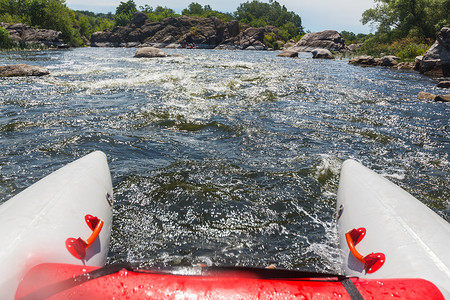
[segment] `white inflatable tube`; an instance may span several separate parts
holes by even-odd
[[[42,263],[50,262],[101,266],[105,264],[108,251],[112,218],[112,200],[113,195],[111,178],[105,154],[97,151],[67,165],[42,179],[4,203],[0,207],[0,299],[13,299],[17,287],[24,274],[32,267]],[[66,246],[67,239],[72,238],[76,239],[80,237],[84,240],[91,238],[92,244],[87,248],[83,259],[76,258],[69,252]],[[98,236],[93,236],[94,230],[89,227],[85,220],[85,215],[91,215],[103,221],[103,226],[97,225]]]
[[[340,244],[343,254],[343,266],[345,275],[367,278],[421,278],[433,282],[441,291],[446,299],[450,299],[450,224],[422,203],[405,191],[391,182],[353,160],[347,160],[342,167],[337,198],[337,221]],[[360,254],[367,255],[372,252],[385,254],[384,264],[376,271],[371,273],[364,269],[364,263],[356,259],[350,251],[345,235],[349,230],[360,228],[366,228],[366,233],[362,240],[355,247]]]

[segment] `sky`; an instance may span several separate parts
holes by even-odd
[[[362,13],[367,9],[374,7],[374,0],[277,0],[281,5],[285,5],[288,11],[293,11],[301,17],[304,29],[313,32],[321,31],[331,29],[339,31],[350,31],[356,33],[369,33],[375,30],[368,25],[363,26],[360,21]],[[250,0],[228,0],[224,1],[212,0],[134,0],[138,8],[147,4],[154,8],[158,6],[168,7],[179,13],[191,3],[196,2],[202,5],[210,5],[212,9],[222,12],[234,12],[239,5]],[[76,10],[86,10],[99,13],[115,12],[116,7],[122,2],[125,2],[129,0],[66,0],[66,3],[69,8]],[[262,2],[268,2],[268,0],[259,0]]]

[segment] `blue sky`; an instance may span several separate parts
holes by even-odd
[[[374,7],[374,0],[277,0],[280,4],[285,5],[289,11],[293,11],[301,17],[304,28],[313,32],[331,29],[339,31],[347,30],[357,33],[368,33],[374,31],[368,26],[363,26],[360,21],[363,11],[370,8]],[[174,9],[177,13],[181,13],[181,10],[188,7],[191,2],[196,2],[203,5],[208,4],[215,10],[223,12],[234,12],[240,3],[247,2],[247,0],[228,0],[224,1],[210,0],[134,0],[138,7],[147,4],[152,7],[161,6]],[[87,10],[95,12],[114,12],[121,0],[99,0],[95,1],[83,0],[66,0],[67,6],[72,9],[79,10]],[[263,2],[268,2],[268,0],[263,0]],[[122,0],[124,3],[128,0]]]

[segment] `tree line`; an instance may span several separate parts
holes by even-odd
[[[300,16],[291,11],[288,11],[286,7],[273,0],[266,3],[255,0],[242,3],[234,13],[223,13],[212,9],[210,5],[203,5],[193,2],[179,14],[170,8],[159,6],[155,8],[148,5],[137,7],[133,0],[122,2],[117,6],[115,13],[97,14],[87,11],[75,11],[68,8],[64,0],[0,0],[0,22],[11,23],[22,23],[39,28],[53,29],[62,32],[64,41],[73,46],[81,46],[87,44],[93,32],[99,31],[116,26],[124,26],[128,25],[133,16],[138,10],[146,13],[150,20],[157,21],[170,17],[178,17],[182,15],[202,18],[216,17],[226,22],[237,19],[244,27],[262,27],[268,25],[279,27],[281,39],[286,40],[300,36],[303,32]],[[1,41],[7,39],[7,32],[0,27],[0,47],[6,43]]]
[[[274,26],[278,28],[278,34],[266,37],[265,41],[269,44],[274,43],[278,39],[285,41],[292,39],[297,40],[305,33],[300,16],[276,1],[262,2],[254,0],[241,3],[233,13],[224,13],[212,9],[210,5],[203,5],[193,2],[179,14],[170,8],[159,6],[154,8],[148,5],[137,7],[133,0],[122,2],[117,6],[115,13],[97,14],[87,11],[75,11],[68,8],[64,0],[0,0],[0,22],[13,23],[22,23],[32,26],[62,31],[64,41],[73,46],[81,46],[87,44],[93,32],[116,26],[127,26],[137,10],[145,12],[150,20],[159,21],[168,17],[178,17],[182,15],[207,18],[216,17],[226,22],[233,20],[239,21],[241,28],[252,27]],[[386,51],[379,45],[396,44],[403,48],[408,42],[419,44],[429,44],[435,37],[440,28],[444,26],[450,26],[450,0],[375,0],[375,8],[368,8],[362,15],[361,22],[372,26],[377,29],[373,35],[357,34],[346,31],[340,32],[347,43],[364,43],[363,49],[368,52],[373,51]],[[8,34],[4,29],[0,27],[0,47],[7,45]]]

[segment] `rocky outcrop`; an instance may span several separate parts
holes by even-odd
[[[418,69],[422,74],[440,76],[450,77],[450,28],[444,26],[440,31],[435,42],[431,47],[424,55],[419,62]]]
[[[264,40],[264,36],[272,32],[277,34],[278,30],[276,27],[270,26],[265,27],[257,28],[252,27],[248,28],[244,31],[239,33],[237,36],[229,38],[223,41],[217,48],[220,49],[230,49],[237,50],[235,49],[246,50],[265,50],[267,49],[263,42]]]
[[[40,76],[47,75],[49,74],[49,70],[47,68],[43,67],[26,65],[27,64],[20,64],[16,65],[12,65],[0,66],[0,77],[6,77],[27,76]]]
[[[318,59],[334,59],[334,57],[330,51],[326,49],[322,49],[318,48],[320,49],[315,49],[310,52],[313,54],[313,58]]]
[[[298,52],[310,52],[315,49],[319,48],[326,49],[332,51],[346,51],[347,48],[343,39],[341,35],[337,31],[333,30],[327,30],[325,31],[305,34],[294,46],[289,48]]]
[[[239,25],[237,21],[233,21],[226,23],[215,17],[205,18],[190,17],[184,16],[176,18],[167,18],[159,22],[150,21],[144,12],[137,12],[128,26],[121,26],[99,32],[94,33],[91,38],[91,46],[98,47],[125,47],[152,46],[160,48],[166,47],[173,48],[180,48],[184,46],[193,44],[200,48],[213,48],[227,41],[234,45],[234,40],[239,34]],[[242,36],[243,42],[247,42],[247,47],[255,44],[251,35]]]
[[[170,55],[157,48],[153,47],[144,47],[137,50],[134,56],[136,58],[151,58],[162,57],[166,57],[170,56]]]
[[[150,46],[165,47],[170,45],[173,47],[181,47],[187,44],[196,44],[200,48],[213,48],[221,42],[222,42],[226,31],[233,30],[232,25],[228,26],[220,20],[214,17],[208,18],[197,18],[184,16],[177,18],[167,18],[159,22],[150,21],[145,13],[137,12],[128,26],[120,26],[112,29],[94,33],[91,38],[91,46],[98,47],[104,46],[109,47],[123,47]]]
[[[63,41],[61,32],[49,29],[40,29],[20,23],[12,24],[4,23],[0,23],[0,26],[8,30],[11,40],[17,43],[24,43],[30,45],[36,45],[50,47],[66,47]]]

